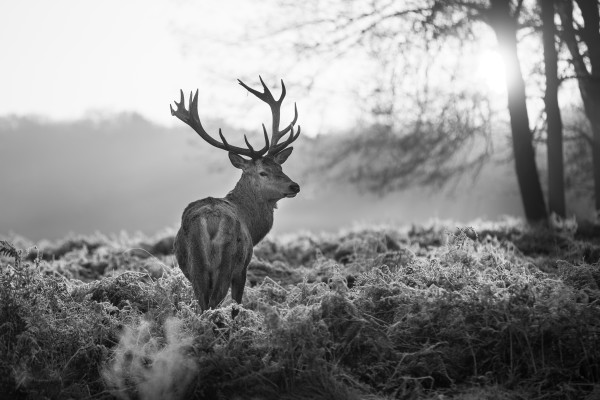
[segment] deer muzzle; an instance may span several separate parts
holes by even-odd
[[[293,183],[289,185],[289,190],[290,192],[286,194],[286,197],[291,198],[296,196],[300,191],[300,187],[297,183],[293,182]]]

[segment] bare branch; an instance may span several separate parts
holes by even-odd
[[[562,1],[558,3],[558,9],[562,24],[562,36],[572,56],[573,65],[577,76],[589,78],[590,74],[585,64],[584,59],[579,49],[576,33],[573,27],[573,7],[571,1]]]

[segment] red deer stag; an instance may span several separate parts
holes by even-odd
[[[269,105],[272,115],[272,130],[270,143],[264,123],[263,130],[266,144],[261,150],[255,150],[244,135],[247,148],[233,146],[229,144],[219,128],[220,141],[216,140],[203,129],[198,114],[198,89],[193,97],[190,92],[189,111],[185,107],[183,92],[179,103],[175,102],[176,110],[171,107],[171,113],[194,129],[206,142],[227,152],[233,166],[242,170],[242,175],[234,189],[223,198],[208,197],[189,204],[183,212],[181,226],[176,236],[174,248],[178,263],[185,276],[190,280],[202,311],[217,307],[225,297],[230,285],[233,299],[241,304],[246,278],[247,267],[251,259],[253,248],[271,229],[273,222],[273,214],[277,201],[286,197],[294,197],[300,190],[300,186],[283,173],[281,166],[292,152],[293,147],[287,147],[299,137],[300,129],[294,135],[294,126],[298,117],[296,105],[294,119],[285,129],[279,130],[281,104],[286,94],[285,84],[281,80],[282,94],[276,101],[260,76],[259,78],[264,90],[260,92],[249,87],[238,79],[241,86]],[[289,132],[289,136],[280,144],[279,140]]]

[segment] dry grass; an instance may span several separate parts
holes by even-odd
[[[177,269],[168,250],[171,238],[71,238],[58,244],[41,244],[39,252],[21,238],[0,243],[0,391],[11,398],[236,399],[341,399],[445,398],[468,399],[592,399],[600,395],[600,236],[592,229],[528,229],[514,222],[492,223],[483,221],[470,228],[447,224],[403,228],[367,227],[334,235],[301,234],[259,244],[249,270],[248,283],[238,318],[231,320],[232,301],[227,297],[221,308],[198,315],[189,283]]]

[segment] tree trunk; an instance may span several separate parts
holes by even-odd
[[[547,152],[548,174],[548,200],[549,212],[564,218],[566,216],[563,163],[563,145],[561,116],[558,101],[558,89],[559,83],[557,75],[557,53],[555,45],[554,0],[539,0],[542,18],[545,73],[546,84],[545,95],[545,106],[547,126]]]
[[[525,87],[518,57],[516,36],[517,26],[515,18],[511,15],[510,0],[491,0],[490,24],[496,35],[500,47],[504,49],[506,74],[506,80],[508,96],[508,107],[509,111],[516,171],[526,218],[530,222],[539,222],[547,219],[547,214],[535,159],[535,154],[532,141],[532,133],[530,129],[526,100]]]
[[[576,35],[573,18],[573,4],[571,0],[559,0],[559,12],[563,28],[563,38],[572,56],[572,61],[577,78],[585,112],[592,129],[592,149],[596,219],[600,218],[600,18],[598,1],[588,0],[577,0],[584,22],[584,27],[578,32],[579,40]],[[589,71],[584,59],[584,55],[580,52],[579,41],[584,42],[588,50],[587,57],[591,66],[591,71]]]

